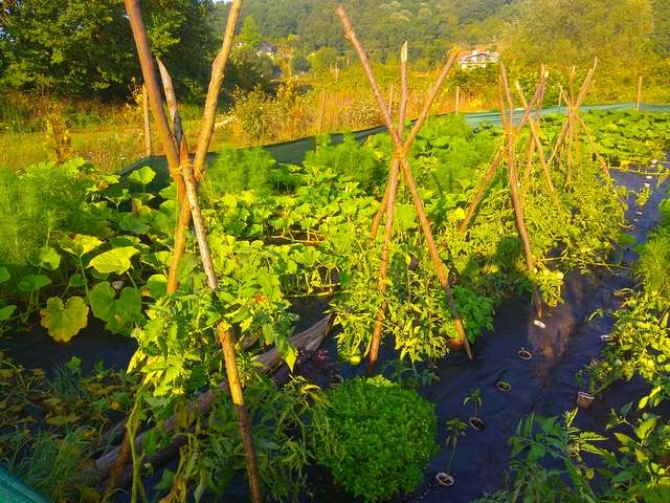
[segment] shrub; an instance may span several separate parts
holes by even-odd
[[[105,223],[90,213],[94,210],[87,202],[95,186],[95,178],[87,172],[89,168],[82,159],[73,159],[61,165],[50,162],[33,165],[20,172],[5,170],[0,171],[0,220],[3,224],[0,228],[0,264],[11,266],[24,266],[41,250],[66,233],[79,233],[100,235],[106,232]]]
[[[379,501],[413,489],[422,481],[424,468],[431,457],[437,453],[436,434],[436,420],[433,404],[411,391],[405,389],[380,376],[367,379],[354,379],[328,391],[328,401],[315,403],[312,421],[315,443],[314,450],[318,462],[331,470],[335,482],[356,496],[367,502]]]
[[[275,166],[275,161],[267,151],[260,149],[235,149],[231,150],[222,150],[213,165],[206,171],[203,181],[202,190],[206,197],[214,199],[224,194],[237,193],[247,190],[254,190],[263,192],[271,188],[268,179],[270,170]]]

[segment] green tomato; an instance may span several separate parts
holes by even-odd
[[[356,366],[360,364],[362,360],[362,358],[360,354],[351,354],[349,358],[349,363],[352,365]]]

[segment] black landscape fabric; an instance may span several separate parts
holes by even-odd
[[[599,337],[611,330],[612,318],[590,316],[598,309],[617,309],[622,299],[612,295],[615,290],[633,286],[634,282],[629,270],[613,268],[583,275],[576,273],[567,274],[563,291],[564,302],[555,308],[545,310],[542,320],[544,328],[538,325],[529,299],[510,298],[497,309],[494,332],[481,336],[473,346],[474,358],[471,362],[463,352],[456,351],[438,363],[434,371],[440,379],[418,391],[435,404],[438,417],[438,441],[442,449],[427,469],[424,484],[411,494],[400,497],[397,501],[439,503],[446,502],[465,503],[503,487],[505,471],[509,463],[510,447],[506,440],[513,435],[520,421],[531,413],[543,416],[556,416],[574,408],[578,386],[573,376],[599,355],[605,344]],[[16,362],[30,368],[39,367],[50,369],[66,362],[73,356],[80,357],[85,371],[101,360],[108,366],[125,367],[136,346],[132,339],[110,335],[94,325],[67,345],[59,345],[38,327],[32,332],[13,339],[8,353]],[[446,420],[458,417],[466,422],[473,409],[462,401],[475,388],[480,388],[483,402],[480,416],[487,423],[483,432],[468,428],[466,436],[460,439],[451,471],[456,483],[450,487],[439,486],[434,479],[436,473],[446,468],[448,454],[444,446]],[[655,189],[643,215],[637,214],[632,194],[627,217],[634,226],[629,232],[639,243],[645,241],[647,233],[659,222],[658,205],[666,193],[667,183],[656,188],[656,179],[649,180],[643,175],[612,171],[617,182],[638,192],[647,182]],[[645,390],[642,384],[635,380],[614,385],[586,411],[580,410],[575,421],[576,427],[603,432],[610,410],[636,399]],[[346,502],[356,501],[332,485],[328,476],[316,468],[310,479],[310,495],[305,494],[301,501]],[[245,485],[242,479],[231,492],[232,501],[245,501]],[[363,373],[363,366],[351,367],[343,364],[339,372],[348,377]],[[508,381],[513,387],[508,393],[499,392],[495,383],[500,380]],[[393,357],[391,340],[383,346],[382,359]],[[623,260],[630,262],[636,257],[633,249],[624,249]],[[517,352],[523,348],[534,356],[529,360],[520,359]],[[332,336],[327,343],[328,352],[336,352]],[[411,442],[413,439],[396,439],[400,442]]]

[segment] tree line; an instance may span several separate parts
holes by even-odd
[[[595,57],[609,70],[620,75],[648,74],[667,67],[670,56],[670,0],[468,0],[297,0],[245,0],[236,49],[227,76],[227,86],[249,89],[290,73],[321,69],[347,61],[348,47],[334,13],[335,4],[343,2],[370,56],[381,63],[394,59],[403,40],[410,40],[411,59],[429,66],[444,59],[445,50],[457,43],[468,48],[480,43],[500,51],[507,61],[531,68],[543,63],[558,69],[590,65]],[[122,0],[13,0],[0,2],[0,90],[15,89],[82,97],[121,98],[129,95],[129,83],[140,75],[132,37]],[[162,58],[172,73],[181,96],[201,98],[208,77],[211,60],[219,43],[229,5],[208,0],[145,0],[141,2],[154,54]],[[278,53],[274,60],[258,51],[261,42],[271,42]]]

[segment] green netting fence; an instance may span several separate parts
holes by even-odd
[[[15,477],[0,467],[0,503],[47,503],[50,501],[27,486]]]
[[[315,150],[316,144],[316,136],[258,147],[268,151],[279,164],[301,164],[307,152]],[[169,176],[166,158],[162,156],[152,156],[139,159],[120,171],[121,176],[125,176],[131,172],[144,166],[149,166],[156,172],[157,176],[148,189],[150,190],[159,189],[169,184]],[[502,123],[500,112],[463,113],[466,123],[472,127],[477,127],[485,123],[500,126]],[[632,110],[637,108],[636,103],[629,103],[583,106],[579,108],[585,112],[593,110]],[[382,125],[349,133],[360,142],[372,135],[386,132],[386,128]],[[670,113],[670,105],[640,103],[639,111],[643,112],[660,113],[666,112]],[[556,114],[566,115],[568,108],[564,106],[542,108],[541,116]],[[345,137],[343,133],[330,134],[331,143],[335,145],[341,143]],[[517,122],[524,114],[524,109],[517,109],[514,114]],[[218,154],[212,151],[207,158],[208,163],[214,161]]]

